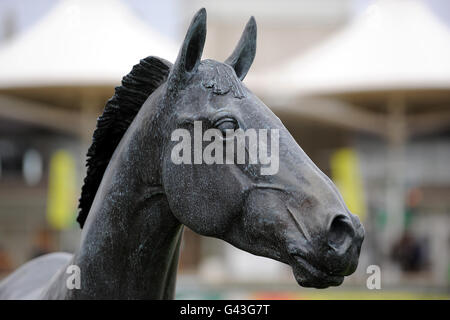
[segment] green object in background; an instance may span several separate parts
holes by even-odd
[[[385,228],[387,221],[387,214],[385,210],[378,210],[376,213],[375,219],[377,227],[381,230],[382,230]]]
[[[408,229],[411,225],[413,221],[414,217],[414,213],[413,209],[406,209],[404,216],[404,225],[405,229]]]
[[[385,228],[387,221],[387,214],[385,210],[380,210],[376,212],[375,220],[377,227],[381,230]],[[408,229],[411,225],[413,221],[414,217],[414,211],[407,209],[404,214],[404,225],[405,229]]]
[[[53,154],[50,161],[49,178],[47,209],[47,220],[50,226],[57,230],[64,230],[73,224],[76,211],[76,169],[74,160],[70,153],[64,150],[59,150]]]

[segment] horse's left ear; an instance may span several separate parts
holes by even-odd
[[[257,29],[256,22],[253,15],[248,22],[240,39],[235,49],[229,58],[224,62],[233,67],[235,71],[237,76],[242,80],[244,79],[254,59],[256,52],[256,45]]]

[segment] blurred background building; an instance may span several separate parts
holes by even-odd
[[[75,251],[81,233],[75,222],[77,202],[85,172],[84,163],[96,119],[123,76],[144,56],[157,55],[173,61],[192,15],[202,6],[208,10],[208,32],[204,57],[223,61],[234,48],[249,17],[254,15],[258,24],[258,47],[255,61],[245,82],[281,119],[313,161],[336,182],[351,210],[360,216],[367,231],[358,269],[341,287],[323,291],[298,287],[288,266],[243,252],[219,240],[198,236],[186,228],[183,240],[177,294],[181,298],[450,298],[450,288],[450,75],[450,3],[445,0],[266,0],[170,1],[116,0],[89,1],[85,0],[0,0],[0,278],[32,257],[56,250]],[[376,264],[381,267],[382,290],[368,290],[366,268]]]

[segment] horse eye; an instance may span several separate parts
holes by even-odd
[[[232,118],[222,118],[215,123],[214,126],[221,131],[224,136],[226,134],[226,130],[235,130],[238,128],[238,124],[236,120]]]

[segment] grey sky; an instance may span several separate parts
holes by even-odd
[[[165,35],[169,37],[175,38],[179,37],[179,26],[182,19],[182,14],[183,0],[167,0],[163,1],[153,0],[120,0],[125,2],[134,12],[152,27]],[[0,42],[2,38],[5,30],[5,20],[9,16],[13,16],[16,29],[20,32],[36,23],[58,0],[0,0]],[[433,12],[440,18],[450,27],[450,0],[421,0],[429,5]],[[353,10],[355,15],[375,0],[354,0]]]
[[[163,1],[153,0],[121,0],[129,6],[135,13],[152,27],[169,37],[178,37],[179,11],[179,4],[180,0],[167,0]],[[0,0],[0,35],[4,35],[4,22],[7,17],[13,15],[14,21],[17,31],[22,31],[37,22],[49,10],[56,4],[58,0]]]

